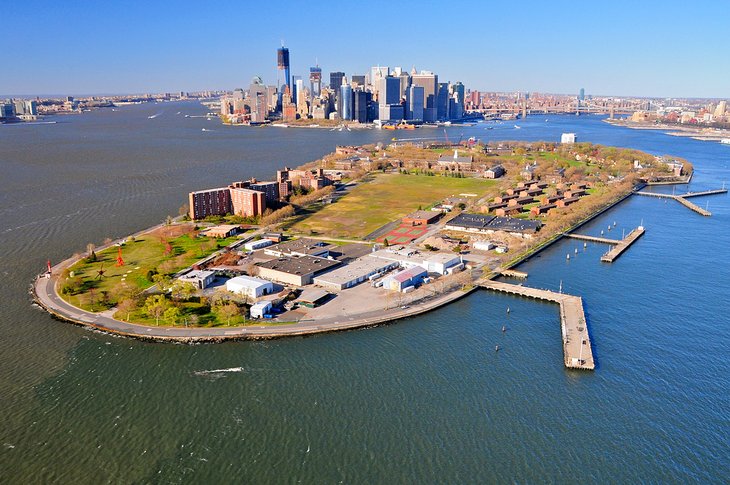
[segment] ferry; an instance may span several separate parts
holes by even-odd
[[[725,144],[730,145],[730,138],[723,138],[725,139],[721,139],[720,142],[721,144]]]

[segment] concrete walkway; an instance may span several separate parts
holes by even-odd
[[[375,311],[354,315],[342,316],[314,321],[302,321],[298,323],[266,326],[262,325],[239,327],[216,327],[212,328],[190,327],[164,327],[140,325],[117,320],[109,316],[109,312],[93,313],[78,308],[68,303],[59,296],[56,290],[57,275],[50,278],[40,277],[33,284],[36,302],[50,313],[60,319],[105,332],[153,341],[200,342],[211,342],[240,339],[269,339],[290,336],[299,336],[369,327],[431,311],[469,294],[476,286],[466,291],[458,290],[433,298],[413,303],[407,309],[399,308]],[[54,274],[59,274],[63,263],[54,269]]]

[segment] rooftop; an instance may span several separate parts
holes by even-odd
[[[324,271],[342,264],[338,261],[311,256],[302,256],[300,257],[282,257],[265,262],[257,263],[259,267],[296,275],[307,275]]]
[[[346,283],[360,276],[388,267],[393,262],[368,255],[357,259],[342,267],[329,272],[318,279],[327,283],[342,284]]]
[[[334,248],[335,246],[322,241],[306,238],[301,238],[299,239],[286,241],[266,248],[267,252],[279,252],[287,254],[296,253],[306,255],[315,255]]]

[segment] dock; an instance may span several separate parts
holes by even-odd
[[[640,237],[644,234],[645,230],[642,226],[640,226],[633,230],[623,239],[610,250],[601,257],[601,261],[611,263],[617,258]]]
[[[587,241],[607,244],[614,245],[621,243],[621,240],[617,240],[613,239],[580,234],[568,233],[564,233],[563,235],[570,238]]]
[[[581,297],[544,290],[483,279],[479,281],[478,285],[486,289],[547,301],[559,304],[562,334],[564,358],[564,365],[568,368],[587,370],[594,370],[595,366],[590,338],[587,328],[587,324]]]
[[[594,236],[571,233],[564,233],[563,236],[566,237],[581,240],[606,244],[615,246],[610,250],[601,256],[601,261],[611,263],[617,258],[632,244],[640,237],[644,234],[645,230],[641,225],[639,227],[631,231],[627,236],[620,240]]]
[[[721,189],[716,189],[697,192],[689,192],[677,195],[657,193],[645,191],[640,191],[634,192],[638,195],[662,198],[674,199],[690,209],[704,216],[708,217],[712,215],[710,211],[706,210],[687,200],[687,198],[723,194],[728,192],[728,189],[723,188]]]

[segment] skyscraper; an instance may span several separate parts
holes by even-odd
[[[434,122],[437,118],[437,113],[436,98],[438,82],[438,76],[428,71],[422,71],[418,74],[411,74],[411,85],[422,86],[424,89],[424,121],[429,122]]]
[[[370,121],[368,114],[368,105],[371,100],[371,93],[365,91],[361,88],[358,88],[353,91],[353,119],[361,123],[366,123]]]
[[[403,108],[400,102],[400,77],[389,77],[380,78],[378,89],[379,119],[383,121],[400,120],[404,118]]]
[[[409,120],[423,121],[424,110],[423,101],[424,103],[423,86],[411,85],[406,92],[406,114],[405,118]]]
[[[437,100],[437,120],[449,120],[449,88],[448,83],[438,83]]]
[[[291,89],[290,66],[290,62],[289,49],[283,46],[277,50],[277,67],[279,71],[284,71],[284,79],[283,84],[287,86]],[[279,90],[283,93],[283,88]]]
[[[338,94],[341,84],[342,86],[342,80],[346,74],[343,72],[330,72],[330,82],[329,87]]]
[[[268,113],[267,90],[260,77],[253,77],[249,90],[251,114],[251,121],[256,123],[265,121]]]
[[[584,88],[580,88],[578,100],[583,101],[585,100],[585,90]]]
[[[311,96],[319,96],[321,93],[321,87],[322,69],[318,66],[310,67],[310,78],[309,76],[310,84],[310,88]]]
[[[340,87],[340,95],[338,101],[338,109],[340,116],[342,120],[353,120],[353,98],[352,87],[347,83],[347,79],[343,76],[343,81]]]

